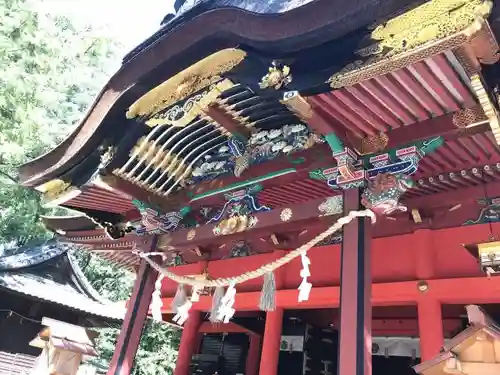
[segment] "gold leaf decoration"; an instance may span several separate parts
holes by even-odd
[[[73,198],[81,193],[79,189],[71,185],[71,183],[58,179],[49,181],[36,189],[43,193],[42,200],[42,207],[53,207],[61,204]]]
[[[196,230],[194,229],[190,229],[187,233],[186,239],[190,241],[194,239],[196,235]]]
[[[481,106],[476,106],[476,107],[461,109],[453,114],[452,120],[455,126],[465,129],[468,126],[488,120]]]
[[[126,114],[127,118],[134,118],[140,116],[153,115],[175,103],[221,80],[221,75],[231,70],[243,61],[247,53],[239,49],[225,49],[209,56],[177,74],[148,92],[131,105]]]
[[[485,115],[489,121],[490,127],[495,139],[496,143],[500,146],[500,125],[499,114],[489,94],[484,85],[480,75],[476,74],[471,77],[471,81],[472,87],[478,99],[479,103],[483,110]]]
[[[211,103],[215,102],[221,93],[233,87],[235,84],[228,79],[224,79],[216,84],[211,85],[209,89],[193,96],[192,96],[181,105],[176,105],[164,112],[158,114],[146,121],[146,125],[153,127],[160,125],[168,125],[178,127],[184,127],[197,117],[197,116],[202,114],[203,110],[207,108]]]
[[[489,0],[432,0],[426,3],[393,18],[376,27],[371,33],[371,37],[376,43],[359,50],[355,53],[366,59],[354,61],[330,77],[329,82],[332,88],[337,88],[354,84],[377,75],[385,74],[433,55],[459,46],[466,42],[484,27],[486,18],[491,12],[493,3]]]
[[[378,45],[389,49],[388,55],[404,52],[436,39],[444,38],[458,32],[462,31],[472,24],[479,17],[484,17],[490,13],[492,5],[491,1],[477,0],[432,0],[417,7],[376,27],[371,34],[371,38],[379,41]]]
[[[289,108],[293,112],[298,115],[301,119],[306,121],[312,117],[313,113],[312,108],[307,99],[303,97],[296,91],[289,91],[284,94],[283,98],[280,102]]]
[[[387,134],[381,132],[381,133],[373,135],[369,135],[362,139],[361,144],[361,148],[359,151],[360,155],[364,155],[383,151],[387,147],[389,140]]]
[[[290,67],[284,64],[281,68],[275,61],[273,61],[268,73],[262,78],[259,84],[261,89],[272,88],[278,90],[292,82],[292,76],[290,73]]]

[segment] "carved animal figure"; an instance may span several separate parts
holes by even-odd
[[[407,207],[399,203],[400,198],[406,191],[414,186],[414,183],[409,176],[401,174],[393,175],[389,173],[384,173],[376,176],[376,178],[370,182],[368,188],[363,192],[362,199],[362,204],[376,213],[383,215],[388,215],[396,211],[406,211]]]

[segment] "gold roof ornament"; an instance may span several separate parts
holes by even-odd
[[[79,195],[81,192],[77,187],[72,186],[70,182],[67,182],[61,179],[55,179],[35,188],[43,194],[41,203],[43,207],[54,207],[64,203],[73,198]]]
[[[181,105],[176,105],[164,112],[157,114],[146,121],[146,125],[153,127],[160,125],[168,125],[178,127],[183,127],[187,125],[199,115],[202,115],[204,110],[210,105],[216,101],[223,92],[235,86],[235,85],[230,79],[222,79],[222,80],[212,85],[206,90],[196,95],[192,96]],[[187,86],[184,86],[181,91],[185,92]]]
[[[475,22],[479,18],[483,18],[491,12],[493,2],[485,0],[432,0],[417,7],[376,27],[371,34],[371,38],[378,41],[379,48],[372,50],[370,54],[374,54],[373,52],[379,51],[383,48],[387,48],[390,55],[406,51],[433,40],[444,38],[456,33],[464,30]],[[358,54],[362,55],[369,50],[360,50]]]
[[[489,122],[491,130],[494,136],[497,145],[500,145],[500,115],[482,80],[481,76],[478,73],[470,77],[472,87],[475,94],[483,111]]]
[[[290,73],[290,67],[284,64],[281,68],[276,61],[273,61],[268,73],[264,76],[262,78],[258,86],[262,89],[266,89],[271,87],[278,90],[292,82],[292,76]]]
[[[138,116],[148,116],[153,115],[164,109],[221,80],[223,74],[231,70],[243,61],[247,53],[239,49],[224,49],[213,54],[201,60],[175,75],[148,92],[132,104],[126,114],[127,118],[134,118]]]
[[[331,87],[338,88],[356,83],[364,79],[370,78],[369,71],[373,71],[371,75],[378,75],[387,73],[427,57],[459,46],[465,43],[485,26],[487,16],[491,13],[493,5],[492,0],[431,0],[389,20],[375,27],[370,36],[376,43],[356,51],[357,55],[365,58],[346,65],[343,69],[331,76],[329,80]]]

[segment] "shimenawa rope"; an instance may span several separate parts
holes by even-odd
[[[308,242],[296,249],[288,253],[282,257],[272,262],[262,266],[252,271],[246,272],[238,276],[226,278],[219,278],[212,280],[200,280],[185,276],[178,275],[159,265],[149,257],[158,253],[136,252],[142,258],[153,268],[166,277],[180,284],[186,285],[206,287],[218,287],[239,284],[249,280],[257,278],[275,270],[280,267],[306,252],[315,245],[337,231],[357,217],[370,217],[373,223],[377,220],[373,211],[368,209],[359,211],[351,211],[348,215],[338,219],[335,223],[323,232]]]

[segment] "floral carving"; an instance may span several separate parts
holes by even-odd
[[[212,179],[222,175],[232,173],[238,178],[242,173],[252,165],[259,164],[273,159],[281,155],[288,155],[306,149],[313,147],[315,144],[325,142],[320,136],[310,132],[308,128],[302,124],[288,124],[278,129],[262,130],[253,133],[246,144],[239,140],[232,138],[224,145],[218,148],[215,152],[208,154],[194,166],[190,183],[195,183],[200,181]]]
[[[289,221],[292,217],[293,213],[291,209],[290,208],[286,208],[282,210],[280,214],[280,219],[284,222]]]
[[[343,212],[343,199],[341,195],[337,195],[332,197],[328,197],[324,202],[319,205],[318,209],[321,213],[321,216],[327,216],[332,215],[339,214]]]

